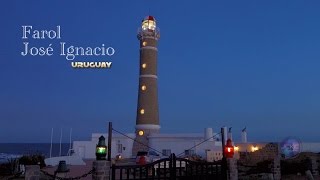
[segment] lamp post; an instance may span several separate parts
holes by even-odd
[[[227,179],[228,177],[228,176],[227,173],[228,175],[227,168],[228,170],[227,165],[226,157],[225,144],[225,138],[224,133],[225,135],[224,129],[222,126],[221,131],[221,135],[222,151],[223,156],[222,161],[222,179]]]
[[[105,142],[105,138],[102,136],[100,136],[99,139],[99,141],[97,145],[96,146],[96,160],[106,160],[106,153],[107,147]]]

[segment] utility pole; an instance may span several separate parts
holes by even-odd
[[[112,150],[111,146],[112,142],[111,144],[112,140],[112,122],[109,122],[108,135],[108,145],[107,160],[110,161],[111,161],[111,148]]]
[[[221,135],[222,151],[223,156],[222,161],[222,179],[227,180],[228,178],[228,170],[226,157],[225,150],[225,138],[227,137],[223,136],[226,134],[224,132],[224,128],[221,128]]]

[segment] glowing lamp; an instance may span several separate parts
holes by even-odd
[[[154,31],[156,28],[156,21],[154,17],[152,16],[147,16],[147,18],[146,16],[142,22],[142,30],[147,31]]]
[[[139,130],[138,133],[139,136],[143,136],[144,135],[144,131],[143,130]]]
[[[96,146],[96,160],[106,160],[106,155],[107,147],[105,143],[105,138],[102,136],[100,136],[99,139],[99,141],[97,145]]]
[[[237,146],[235,146],[234,149],[235,151],[239,151],[239,147]]]
[[[260,149],[256,146],[252,146],[252,152],[254,152]]]
[[[116,157],[116,160],[121,160],[122,158],[122,157],[119,153]]]
[[[225,147],[224,151],[225,153],[226,158],[233,158],[234,154],[234,145],[233,147],[231,139],[228,139],[226,144]]]

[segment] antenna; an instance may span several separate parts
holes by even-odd
[[[50,155],[49,155],[51,159],[52,155],[52,148],[53,134],[53,127],[51,133],[51,137],[50,150]]]
[[[69,154],[70,156],[71,154],[72,153],[70,152],[69,151],[71,151],[72,148],[72,137],[71,139],[72,135],[72,128],[70,128],[70,137],[69,141],[70,145],[69,143],[69,148],[68,152],[69,153],[71,153]]]
[[[62,146],[61,148],[62,138],[62,129],[61,127],[60,140],[60,145],[59,156],[61,156],[61,150]]]

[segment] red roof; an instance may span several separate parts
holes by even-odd
[[[147,16],[143,19],[146,20],[150,20],[155,21],[155,18],[152,16]]]

